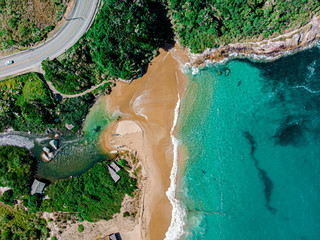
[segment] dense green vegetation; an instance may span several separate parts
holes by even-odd
[[[17,240],[38,239],[47,239],[49,236],[49,230],[47,227],[47,222],[40,215],[28,213],[28,212],[21,208],[15,207],[11,207],[7,205],[0,203],[0,239],[3,240],[13,240],[13,239]]]
[[[13,46],[28,46],[33,43],[40,41],[45,38],[49,32],[53,29],[55,25],[61,18],[66,8],[67,2],[66,0],[48,0],[44,1],[40,0],[27,1],[23,0],[0,0],[0,50],[7,49]]]
[[[13,196],[27,195],[29,193],[35,171],[35,158],[31,157],[28,150],[23,148],[12,146],[0,146],[0,186],[9,187],[13,190],[6,191],[4,195],[4,202],[9,203]]]
[[[50,90],[49,90],[47,86],[40,78],[38,74],[34,73],[31,73],[19,76],[2,82],[0,82],[0,131],[4,131],[6,128],[11,127],[17,131],[30,131],[36,133],[42,133],[48,128],[64,128],[65,124],[71,124],[75,127],[71,131],[76,131],[81,128],[82,122],[88,111],[89,107],[93,103],[94,99],[93,94],[87,94],[81,97],[67,99],[63,99],[60,101],[55,101]]]
[[[170,27],[170,22],[166,15],[167,13],[164,4],[159,0],[143,0],[139,1],[119,0],[104,0],[103,4],[92,26],[84,37],[74,46],[63,55],[57,59],[44,61],[42,65],[45,72],[45,79],[51,82],[61,92],[67,94],[79,93],[104,80],[118,78],[127,79],[134,78],[140,75],[142,70],[153,57],[157,54],[158,48],[173,41],[173,33]]]
[[[156,55],[158,48],[173,40],[173,35],[170,28],[170,23],[166,15],[165,7],[160,0],[142,0],[138,1],[124,0],[104,0],[104,3],[93,25],[90,29],[86,37],[88,41],[93,59],[103,71],[114,77],[118,77],[123,79],[127,79],[137,77],[141,72],[140,68],[144,66]]]
[[[250,1],[246,0],[241,1],[237,0],[167,0],[172,18],[173,25],[182,45],[187,46],[194,52],[201,52],[207,47],[211,48],[228,43],[249,38],[255,38],[259,37],[264,38],[268,37],[274,34],[282,33],[288,29],[294,27],[304,24],[319,10],[320,2],[316,0],[279,0],[275,1],[259,0],[254,0]]]
[[[73,94],[80,93],[88,89],[92,86],[100,83],[105,76],[98,69],[96,64],[94,63],[90,54],[90,50],[85,39],[81,39],[59,59],[50,60],[46,60],[42,62],[42,66],[45,73],[45,79],[53,83],[54,87],[60,92],[66,94]]]
[[[2,131],[8,126],[12,127],[16,130],[29,131],[37,132],[45,129],[45,128],[53,123],[54,116],[53,115],[52,108],[54,108],[54,102],[50,92],[46,85],[41,80],[37,74],[33,73],[13,78],[6,81],[0,82],[0,131]]]
[[[71,178],[70,179],[60,180],[49,186],[45,189],[45,194],[49,196],[49,199],[43,201],[41,209],[50,212],[56,211],[73,212],[79,213],[80,217],[88,221],[97,221],[103,219],[111,219],[114,214],[120,211],[121,203],[125,194],[132,195],[134,190],[136,189],[136,180],[129,177],[129,173],[123,169],[118,173],[121,177],[120,181],[116,184],[113,181],[108,171],[107,162],[105,161],[96,164],[92,169],[82,175]]]

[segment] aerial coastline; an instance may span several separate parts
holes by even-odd
[[[201,53],[192,53],[189,48],[188,52],[189,64],[193,67],[202,67],[207,64],[212,64],[230,59],[241,58],[248,58],[253,60],[272,61],[284,56],[313,47],[320,40],[320,31],[319,16],[315,15],[309,23],[291,31],[270,39],[259,40],[247,42],[238,42],[226,44],[213,49],[208,48]]]
[[[268,68],[264,63],[279,60],[281,68],[272,67],[276,74],[265,78],[265,87],[280,73],[287,70],[284,57],[318,45],[320,30],[317,2],[311,2],[304,10],[298,0],[295,6],[287,1],[240,4],[232,6],[233,1],[222,3],[217,2],[185,1],[178,3],[174,0],[158,1],[91,1],[59,0],[64,16],[56,16],[56,31],[65,23],[77,25],[76,36],[72,34],[74,28],[63,41],[48,49],[48,57],[25,68],[20,65],[43,55],[32,50],[1,58],[17,48],[26,49],[32,46],[51,47],[45,36],[37,41],[20,46],[16,38],[13,47],[6,47],[0,54],[0,73],[1,77],[0,88],[0,158],[3,174],[0,180],[0,219],[0,235],[17,236],[24,234],[29,237],[59,239],[109,239],[110,234],[119,233],[124,240],[138,239],[145,240],[175,240],[182,239],[191,232],[189,226],[202,223],[198,218],[201,214],[222,217],[226,215],[222,205],[229,200],[221,195],[212,209],[190,206],[192,195],[188,203],[189,192],[193,191],[201,197],[216,197],[215,193],[223,188],[233,191],[226,182],[233,177],[218,169],[228,161],[219,161],[233,153],[234,146],[243,144],[240,151],[246,151],[249,142],[254,169],[260,177],[249,183],[263,186],[269,210],[273,210],[271,194],[278,191],[273,189],[273,175],[267,174],[255,155],[259,134],[264,131],[251,132],[251,126],[234,136],[234,131],[229,132],[228,121],[239,116],[253,104],[236,114],[242,103],[237,104],[236,94],[246,94],[245,87],[254,86],[262,81],[258,72]],[[307,91],[312,94],[319,94],[316,84],[311,87],[300,79],[314,79],[317,73],[317,60],[312,58],[305,62],[307,75],[296,80],[285,79],[284,86],[292,81],[288,89]],[[56,131],[60,133],[62,146],[50,163],[37,162],[37,153],[45,145],[51,151],[50,139]],[[282,125],[278,123],[278,129],[288,124],[281,134],[269,137],[274,140],[282,134],[290,142],[290,133],[296,131],[293,141],[303,135],[298,119],[292,128],[291,123],[292,116],[280,117]],[[192,154],[197,155],[201,163],[192,160],[195,182],[186,187],[186,172],[190,170],[187,161]],[[213,192],[199,191],[203,180],[208,180],[206,184],[217,187]],[[225,134],[232,138],[220,145],[215,143]],[[48,33],[48,38],[59,41],[59,37],[54,30]],[[204,157],[207,142],[214,158]],[[38,181],[45,187],[41,190],[33,190]],[[226,167],[242,169],[236,161]],[[72,15],[73,9],[77,9],[79,17],[68,19]],[[258,122],[254,122],[253,128],[265,120],[262,113]],[[24,169],[28,174],[25,180],[18,168]],[[231,219],[235,209],[244,210],[236,207],[228,209]],[[26,222],[18,223],[19,213],[24,216]],[[38,228],[20,227],[33,222]],[[180,134],[191,129],[190,134],[186,139]],[[28,163],[23,163],[18,159],[27,155]],[[200,231],[201,237],[206,235],[205,226]],[[190,217],[195,216],[197,223],[190,223]],[[235,62],[246,62],[241,69]],[[250,61],[228,61],[242,58]],[[190,233],[191,239],[197,239],[196,234]],[[52,51],[59,46],[59,54]],[[230,149],[220,156],[225,147]],[[238,138],[234,145],[227,145]],[[26,72],[32,73],[12,77]],[[210,112],[218,114],[208,117]],[[270,98],[277,95],[270,92]],[[4,214],[9,209],[11,214]],[[226,226],[223,231],[229,232]]]

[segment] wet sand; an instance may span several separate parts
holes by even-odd
[[[118,228],[124,239],[164,239],[171,221],[172,207],[166,195],[166,192],[170,184],[169,178],[173,160],[173,146],[171,141],[170,132],[173,124],[174,112],[178,99],[178,92],[182,96],[186,87],[186,77],[181,71],[182,67],[188,60],[186,53],[176,45],[176,46],[168,51],[161,50],[159,56],[154,59],[150,64],[146,74],[142,78],[134,80],[131,84],[119,82],[110,95],[105,96],[109,111],[121,113],[122,119],[110,125],[102,135],[101,142],[104,148],[109,151],[115,150],[117,146],[126,145],[120,149],[136,152],[138,157],[142,164],[143,183],[140,203],[140,207],[138,216],[139,220],[136,226],[128,232],[127,230]],[[119,136],[110,136],[115,133],[121,134]]]

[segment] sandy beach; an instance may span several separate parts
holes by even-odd
[[[119,231],[124,240],[131,239],[164,239],[171,221],[172,207],[166,195],[166,192],[170,184],[170,172],[172,167],[173,157],[173,145],[171,141],[170,132],[173,125],[174,116],[174,112],[178,99],[178,95],[182,96],[186,87],[186,77],[181,71],[183,66],[188,60],[186,52],[177,45],[167,51],[161,49],[159,55],[150,63],[146,74],[141,78],[135,80],[130,84],[118,82],[116,87],[114,87],[111,94],[105,97],[110,112],[118,112],[122,117],[120,120],[110,125],[102,135],[101,142],[104,148],[108,151],[114,150],[121,145],[121,151],[129,151],[136,154],[139,159],[142,166],[142,185],[139,211],[135,227],[129,229],[122,226],[113,226],[112,231]],[[112,136],[112,134],[119,134],[119,136]]]

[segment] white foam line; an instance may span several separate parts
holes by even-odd
[[[166,231],[165,240],[178,240],[183,234],[184,220],[186,213],[184,207],[176,197],[176,181],[178,170],[178,144],[179,144],[178,140],[174,135],[174,131],[178,120],[180,104],[180,96],[178,93],[178,100],[175,109],[173,124],[170,132],[172,143],[174,147],[173,152],[174,153],[173,164],[171,171],[170,178],[171,182],[166,194],[172,206],[172,214],[171,223],[167,232]]]
[[[311,93],[318,94],[316,93],[320,93],[320,89],[319,91],[312,90],[303,85],[299,86],[292,87],[297,89],[298,88],[302,88]]]

